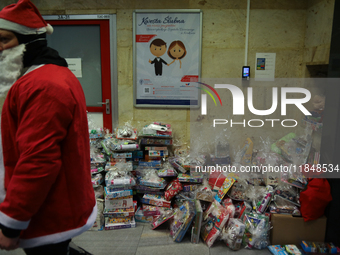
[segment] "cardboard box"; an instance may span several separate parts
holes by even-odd
[[[133,195],[119,198],[105,198],[105,209],[112,210],[114,209],[125,208],[133,207]]]
[[[273,228],[271,229],[270,238],[270,243],[273,245],[284,245],[291,244],[300,245],[302,241],[324,242],[325,237],[326,229],[327,218],[324,216],[316,220],[312,221],[305,222],[302,217],[294,217],[290,215],[280,214],[271,214],[271,220]]]

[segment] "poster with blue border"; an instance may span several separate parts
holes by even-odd
[[[200,10],[175,10],[171,11],[165,10],[136,10],[134,13],[134,42],[133,46],[134,54],[134,105],[137,107],[161,107],[182,108],[199,107],[200,91],[197,84],[201,74],[201,58],[202,28],[201,26],[202,14]]]

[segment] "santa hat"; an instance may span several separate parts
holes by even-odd
[[[33,3],[29,0],[19,0],[16,4],[12,4],[5,7],[0,11],[0,29],[12,31],[21,34],[25,35],[40,34],[44,33],[51,34],[53,33],[53,29],[51,25],[47,23],[42,17],[39,11]]]

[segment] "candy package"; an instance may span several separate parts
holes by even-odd
[[[223,230],[221,239],[224,240],[224,241],[229,248],[236,251],[237,250],[241,249],[241,248],[243,237],[245,230],[245,224],[243,224],[241,220],[237,219],[231,218],[228,223],[226,227]]]

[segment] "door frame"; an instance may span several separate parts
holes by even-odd
[[[110,48],[110,55],[105,54],[105,52],[101,52],[101,61],[106,60],[109,56],[110,67],[106,67],[103,65],[101,65],[102,71],[102,79],[103,77],[103,73],[109,72],[110,76],[110,82],[111,86],[106,82],[102,80],[102,102],[105,102],[106,99],[104,95],[106,92],[111,94],[110,106],[110,110],[112,120],[111,123],[106,122],[104,117],[105,111],[106,106],[104,105],[97,107],[87,107],[88,112],[103,112],[103,122],[104,128],[108,128],[110,132],[118,126],[118,81],[117,58],[117,43],[116,14],[92,14],[90,15],[44,15],[43,17],[46,21],[52,25],[68,25],[87,24],[91,25],[91,23],[100,24],[105,30],[109,32],[109,35],[108,35],[104,32],[101,31],[101,43],[102,45],[102,40],[107,41],[107,35],[109,38],[109,45],[105,45]],[[108,28],[104,25],[102,26],[101,20],[108,20]]]

